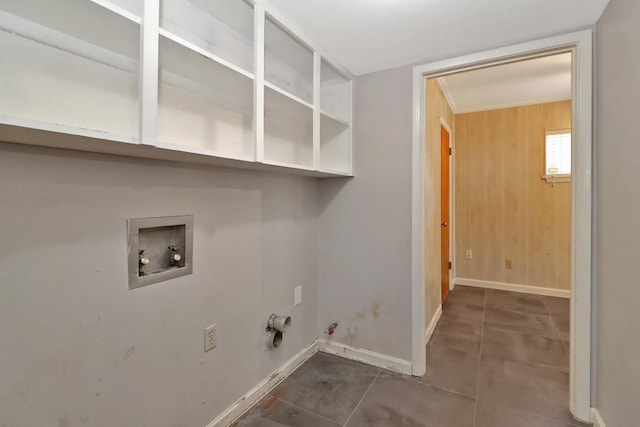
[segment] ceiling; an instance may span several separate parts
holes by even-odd
[[[439,78],[438,80],[452,109],[455,114],[486,110],[571,99],[571,53],[566,53],[476,70],[454,74]]]
[[[609,0],[379,0],[267,0],[277,11],[297,27],[304,29],[305,35],[354,74],[359,75],[410,64],[423,63],[569,31],[596,23]]]

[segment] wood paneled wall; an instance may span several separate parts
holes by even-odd
[[[427,132],[426,139],[425,214],[425,272],[426,321],[428,325],[441,303],[441,287],[440,218],[441,213],[440,204],[440,124],[442,119],[453,131],[455,119],[454,115],[436,79],[427,79],[426,108]]]
[[[571,183],[548,183],[540,178],[544,173],[545,128],[571,128],[571,101],[550,103],[455,115],[455,122],[455,261],[456,277],[463,278],[526,285],[566,290],[570,288],[571,189]],[[465,259],[466,249],[472,250],[473,259]],[[506,267],[507,260],[511,260],[511,268]]]

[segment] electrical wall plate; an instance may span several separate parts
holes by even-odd
[[[193,216],[189,215],[179,216],[133,219],[128,220],[128,256],[129,290],[193,273]]]

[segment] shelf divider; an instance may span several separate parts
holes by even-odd
[[[145,0],[143,17],[141,29],[140,88],[140,140],[141,144],[150,145],[155,145],[157,138],[158,94],[158,90],[159,78],[158,74],[159,64],[159,30],[160,8],[158,0]]]
[[[265,20],[266,18],[264,2],[256,2],[254,6],[254,90],[254,160],[258,162],[264,162],[264,117],[265,113],[264,90],[265,48]]]
[[[314,51],[313,60],[313,103],[314,107],[313,112],[313,168],[317,170],[320,168],[320,158],[321,154],[320,149],[320,137],[321,127],[320,120],[321,74],[321,67],[322,59],[320,54],[316,51]]]

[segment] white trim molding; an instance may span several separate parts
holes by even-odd
[[[586,29],[575,32],[489,50],[420,65],[413,67],[412,119],[412,247],[411,267],[412,293],[412,330],[411,334],[413,375],[423,375],[426,368],[426,349],[424,343],[426,302],[424,289],[426,240],[424,232],[425,180],[428,165],[425,156],[425,137],[428,125],[425,120],[426,79],[440,77],[456,72],[466,71],[560,53],[571,52],[573,56],[572,67],[572,158],[573,170],[572,193],[571,288],[571,326],[570,387],[569,406],[573,415],[580,419],[591,419],[591,369],[592,333],[591,329],[592,253],[592,154],[593,30]]]
[[[318,339],[318,350],[327,353],[354,360],[389,370],[410,375],[412,374],[412,365],[410,361],[386,355],[368,350],[351,346],[337,342],[324,339]]]
[[[566,298],[570,298],[570,291],[566,290],[534,286],[519,284],[471,279],[461,278],[455,278],[455,284],[460,285],[485,288],[490,289],[501,290],[525,293],[539,295]]]
[[[318,352],[318,341],[314,340],[303,349],[286,362],[282,366],[267,377],[234,403],[205,427],[226,427],[236,420],[254,405],[257,401],[268,393],[281,382],[290,375],[307,360],[316,353]]]
[[[597,409],[598,408],[592,408],[591,411],[592,411],[591,422],[593,423],[593,427],[606,427],[604,422]]]
[[[442,305],[441,305],[437,308],[436,312],[432,318],[425,332],[425,344],[428,344],[429,340],[430,340],[441,317],[442,313]]]

